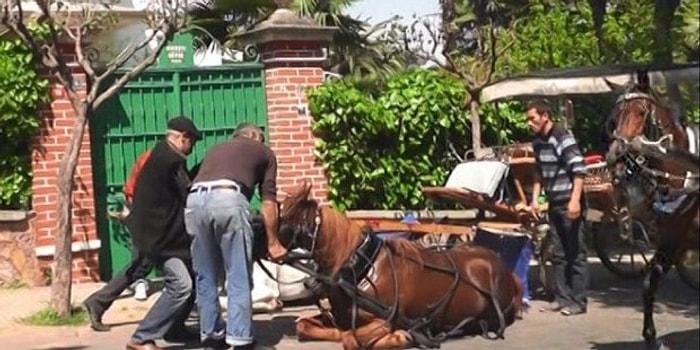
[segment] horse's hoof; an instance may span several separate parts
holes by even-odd
[[[649,350],[669,350],[673,349],[669,345],[662,341],[653,340],[651,341],[646,341],[646,349]]]

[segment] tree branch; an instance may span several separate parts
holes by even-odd
[[[164,33],[166,37],[158,43],[155,50],[131,70],[122,76],[107,89],[101,93],[97,94],[99,88],[98,83],[108,75],[113,73],[138,51],[139,47],[142,48],[146,46],[150,40],[145,40],[133,49],[128,51],[131,53],[116,62],[121,64],[112,64],[108,70],[95,79],[96,81],[91,88],[90,94],[94,94],[95,98],[92,102],[92,107],[97,108],[118,91],[132,78],[140,74],[148,67],[154,63],[168,41],[167,38],[171,36],[176,30],[166,21],[159,29]],[[156,32],[159,30],[154,30],[154,36]]]

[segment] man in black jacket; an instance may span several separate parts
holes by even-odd
[[[149,260],[163,272],[165,283],[165,290],[136,329],[126,348],[136,350],[159,350],[154,340],[161,339],[172,327],[179,327],[184,323],[194,301],[190,249],[190,239],[185,230],[183,214],[190,181],[185,165],[187,155],[191,153],[193,144],[202,137],[192,121],[184,117],[176,117],[169,122],[166,138],[155,145],[136,182],[131,218],[132,237],[139,254]]]

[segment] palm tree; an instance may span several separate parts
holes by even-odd
[[[301,15],[309,18],[321,25],[339,27],[331,46],[329,63],[326,68],[334,73],[342,75],[376,76],[383,77],[392,74],[406,66],[406,54],[402,47],[389,40],[382,40],[382,38],[392,38],[396,36],[395,29],[391,21],[386,21],[372,27],[365,21],[348,16],[344,11],[359,0],[292,0],[290,8]],[[200,37],[202,43],[207,44],[212,40],[216,40],[228,47],[237,47],[233,35],[268,17],[277,7],[274,0],[215,0],[210,4],[199,4],[191,13],[194,22],[206,34]]]

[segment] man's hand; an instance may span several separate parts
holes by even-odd
[[[581,214],[581,206],[579,201],[577,200],[573,200],[573,199],[569,201],[567,208],[567,215],[569,219],[573,220],[578,218]]]
[[[539,213],[540,209],[539,207],[539,203],[537,199],[536,199],[531,202],[530,209],[532,214],[535,218],[539,218]]]
[[[270,261],[275,262],[282,262],[282,261],[287,254],[288,252],[286,248],[281,244],[280,244],[278,240],[277,242],[269,244],[268,245],[268,257]]]

